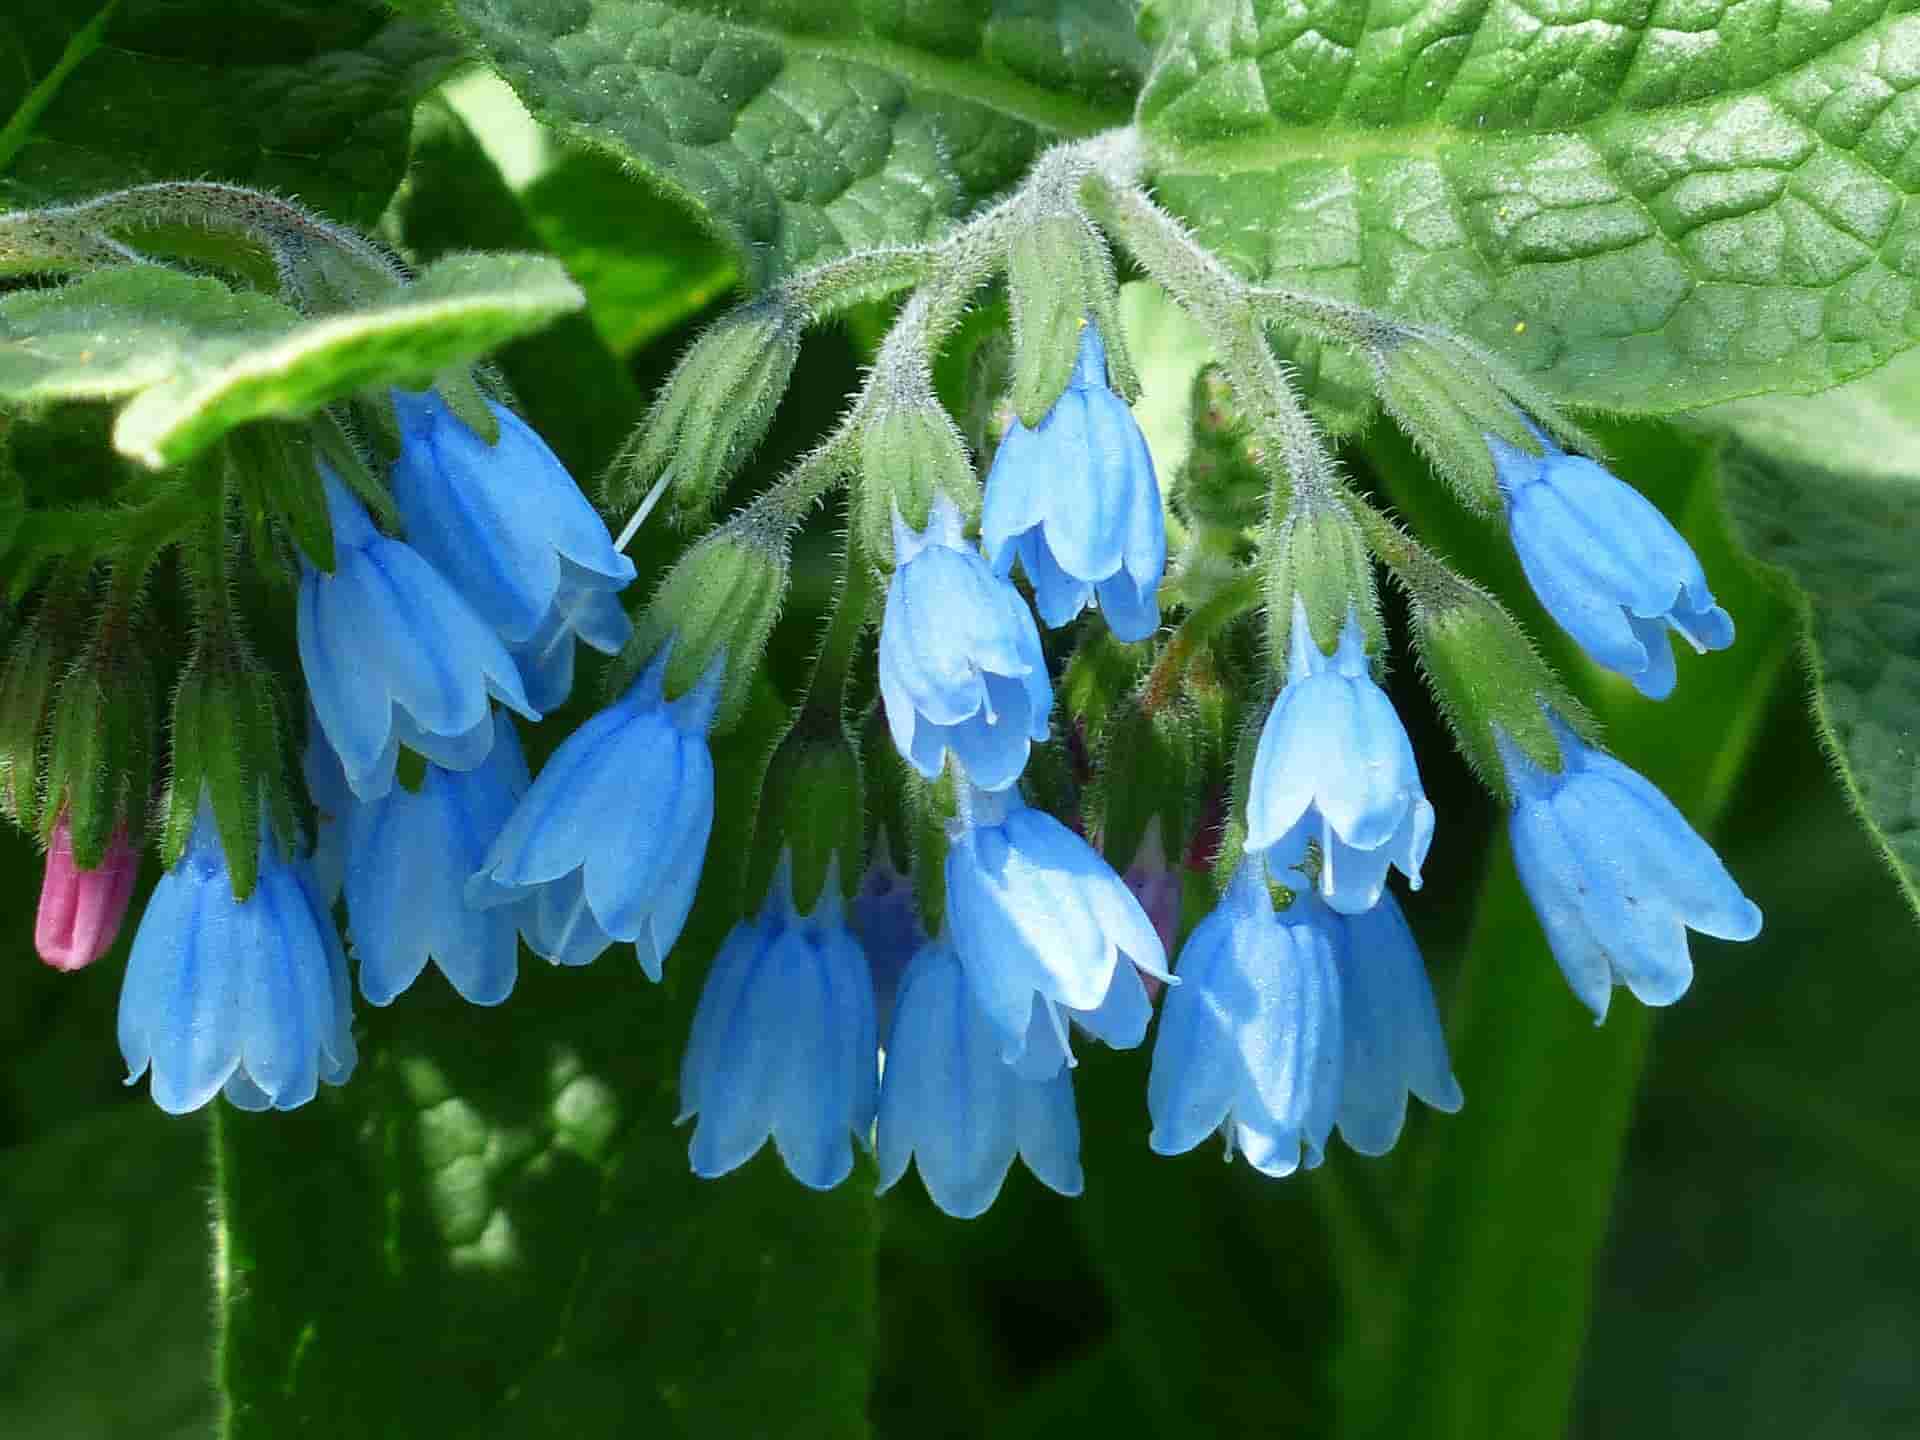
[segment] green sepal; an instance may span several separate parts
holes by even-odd
[[[865,813],[861,759],[844,730],[816,712],[808,711],[775,749],[760,798],[748,892],[750,909],[757,910],[771,884],[783,853],[791,856],[792,897],[799,914],[810,914],[820,901],[831,876],[844,900],[854,896],[864,874]]]
[[[274,542],[274,527],[281,529],[303,556],[322,572],[332,574],[336,560],[313,428],[261,422],[235,429],[224,443],[229,490],[235,495],[256,555],[289,577],[297,576],[296,560],[283,554]]]
[[[1592,736],[1592,719],[1543,660],[1513,618],[1490,596],[1461,587],[1452,597],[1440,602],[1415,602],[1413,620],[1414,641],[1432,691],[1465,759],[1487,786],[1503,801],[1512,798],[1497,736],[1502,733],[1545,771],[1556,774],[1562,767],[1561,749],[1545,715],[1548,706],[1578,732]]]
[[[1266,513],[1270,483],[1257,458],[1250,427],[1241,414],[1217,364],[1208,363],[1194,377],[1190,403],[1192,443],[1174,486],[1174,501],[1185,514],[1201,524],[1239,532],[1260,524]]]
[[[751,683],[788,590],[789,563],[784,542],[747,524],[730,524],[705,537],[681,557],[637,620],[632,638],[607,675],[611,695],[623,694],[666,643],[672,642],[664,679],[664,699],[675,701],[701,682],[719,661],[724,663],[724,677],[713,729],[718,734],[731,729],[743,713]]]
[[[1097,833],[1102,854],[1115,869],[1123,871],[1133,862],[1150,827],[1157,821],[1163,850],[1177,858],[1193,828],[1199,793],[1200,755],[1193,724],[1177,705],[1148,708],[1135,692],[1124,697],[1114,711],[1103,743],[1097,778],[1088,797],[1089,828]]]
[[[87,596],[84,585],[61,583],[50,589],[30,623],[14,638],[0,680],[0,805],[27,829],[39,829],[43,795],[42,770],[57,684],[68,666],[78,639],[78,619]]]
[[[949,764],[937,779],[928,781],[910,767],[903,765],[905,802],[912,836],[911,876],[922,926],[927,936],[940,936],[945,923],[945,862],[950,844],[950,827],[959,812],[954,767]]]
[[[1467,508],[1484,515],[1499,514],[1502,504],[1489,437],[1534,456],[1544,453],[1540,435],[1528,422],[1529,418],[1548,434],[1575,448],[1592,450],[1592,441],[1567,419],[1550,397],[1495,357],[1460,340],[1435,335],[1415,334],[1388,341],[1376,358],[1378,389],[1385,408]]]
[[[954,504],[970,528],[979,520],[980,492],[962,438],[949,417],[936,403],[929,400],[889,406],[876,415],[861,436],[859,477],[853,495],[853,528],[863,549],[887,573],[894,565],[893,518],[896,511],[906,526],[917,533],[926,529],[936,496],[944,495]]]
[[[1270,663],[1283,672],[1288,663],[1296,599],[1304,606],[1313,643],[1325,654],[1333,654],[1350,613],[1359,619],[1367,655],[1377,658],[1384,651],[1384,634],[1370,556],[1362,532],[1341,500],[1304,490],[1263,548],[1263,579]]]
[[[805,318],[799,311],[772,298],[741,306],[704,331],[684,355],[656,399],[648,417],[610,469],[606,499],[613,508],[632,509],[670,469],[669,505],[682,522],[692,523],[709,515],[727,484],[763,438],[796,363]]]
[[[1105,626],[1088,626],[1066,667],[1059,690],[1067,714],[1080,723],[1085,744],[1097,754],[1103,744],[1110,719],[1148,667],[1149,648],[1121,643]]]
[[[62,678],[54,708],[45,790],[47,801],[40,821],[41,841],[49,842],[60,811],[68,813],[74,861],[85,870],[102,865],[114,830],[123,824],[137,845],[153,787],[156,710],[151,638],[136,632],[133,618],[116,607],[104,612],[87,650]]]
[[[1034,223],[1018,227],[1008,246],[1008,282],[1015,350],[1012,402],[1021,420],[1030,427],[1039,425],[1068,385],[1078,352],[1082,327],[1090,317],[1096,321],[1107,348],[1112,387],[1130,401],[1139,393],[1119,320],[1117,287],[1106,242],[1083,215],[1068,210],[1041,215]]]
[[[499,437],[498,418],[489,402],[489,397],[472,370],[464,367],[457,367],[441,374],[431,387],[453,415],[481,438],[488,447],[497,445]],[[383,392],[381,402],[391,405],[391,399]]]
[[[166,799],[161,849],[163,863],[170,869],[185,851],[203,793],[208,800],[227,861],[234,897],[244,902],[256,884],[263,824],[283,853],[290,853],[301,831],[293,795],[286,782],[287,738],[278,693],[271,674],[251,661],[234,642],[215,640],[197,646],[175,693],[171,722],[173,768]]]

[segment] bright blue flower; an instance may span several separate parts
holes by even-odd
[[[150,1070],[152,1099],[164,1110],[178,1114],[197,1110],[222,1089],[240,1109],[291,1109],[313,1099],[320,1081],[341,1085],[355,1066],[347,967],[338,935],[318,896],[305,861],[286,861],[262,827],[257,884],[245,901],[235,901],[228,865],[207,800],[203,797],[184,853],[157,885],[136,933],[120,997],[117,1037],[133,1083]]]
[[[668,647],[664,646],[623,698],[589,720],[559,747],[518,804],[467,887],[468,903],[484,907],[532,899],[533,909],[526,921],[529,948],[558,964],[588,964],[614,941],[633,942],[648,977],[659,980],[665,956],[679,936],[697,888],[713,816],[713,767],[706,736],[720,698],[720,663],[695,687],[670,703],[663,696]]]
[[[1394,1146],[1403,1125],[1409,1092],[1437,1110],[1452,1114],[1461,1108],[1464,1097],[1452,1072],[1436,1003],[1417,944],[1392,893],[1384,893],[1375,908],[1346,920],[1346,941],[1340,959],[1344,1070],[1337,1124],[1348,1146],[1365,1155],[1382,1155]]]
[[[463,998],[478,1005],[496,1005],[508,998],[517,977],[518,928],[525,906],[470,907],[465,886],[529,785],[528,771],[511,718],[495,710],[496,735],[487,757],[475,770],[451,771],[429,764],[417,792],[397,786],[383,799],[356,806],[348,819],[345,885],[351,939],[363,996],[382,1007],[414,983],[431,958]]]
[[[930,1197],[942,1211],[959,1219],[983,1214],[997,1195],[1017,1153],[1036,1177],[1061,1195],[1077,1196],[1083,1189],[1078,1122],[1069,1072],[1063,1067],[1045,1081],[1026,1078],[1000,1060],[1000,1034],[980,1010],[955,949],[945,938],[923,946],[906,969],[887,1039],[876,1130],[881,1194],[898,1182],[914,1160]]]
[[[979,1006],[1001,1035],[1001,1057],[1037,1080],[1072,1063],[1065,1024],[1070,1018],[1115,1048],[1131,1048],[1142,1041],[1152,1010],[1138,971],[1168,980],[1165,952],[1151,921],[1125,883],[1087,843],[1052,816],[1024,805],[1016,793],[967,788],[961,821],[954,829],[945,865],[947,923]]]
[[[1148,1086],[1152,1149],[1166,1155],[1184,1153],[1219,1131],[1231,1156],[1236,1147],[1256,1170],[1278,1178],[1319,1164],[1339,1110],[1344,1063],[1340,971],[1345,937],[1339,919],[1304,888],[1285,912],[1275,914],[1263,862],[1256,855],[1243,862],[1217,908],[1196,927],[1178,959],[1181,986],[1167,995],[1157,1036]]]
[[[484,760],[494,735],[489,696],[534,720],[540,717],[525,693],[518,669],[498,638],[435,568],[410,546],[379,534],[358,501],[322,466],[337,566],[330,576],[304,563],[296,618],[300,658],[317,718],[356,796],[377,800],[391,788],[399,744],[405,745],[446,769],[471,769]]]
[[[802,917],[794,907],[789,865],[784,861],[758,918],[735,925],[713,963],[700,999],[682,1065],[680,1122],[698,1116],[690,1147],[691,1168],[703,1178],[717,1177],[740,1167],[771,1137],[791,1175],[809,1188],[828,1190],[846,1178],[852,1168],[854,1139],[866,1143],[876,1114],[877,1034],[872,981],[863,947],[847,927],[837,879],[831,873],[815,910]]]
[[[1734,622],[1715,602],[1697,557],[1682,536],[1651,503],[1592,459],[1565,454],[1541,436],[1546,453],[1535,457],[1489,436],[1514,546],[1530,583],[1549,614],[1601,665],[1620,673],[1648,698],[1663,699],[1673,691],[1677,674],[1667,629],[1682,635],[1699,653],[1727,648],[1734,641]]]
[[[1379,900],[1389,865],[1396,865],[1416,889],[1433,832],[1434,812],[1424,793],[1410,743],[1391,702],[1371,677],[1358,618],[1350,612],[1332,657],[1322,652],[1312,638],[1304,604],[1295,597],[1288,678],[1265,723],[1256,752],[1249,792],[1247,849],[1257,851],[1275,847],[1268,863],[1277,872],[1300,862],[1310,840],[1321,844],[1320,890],[1327,903],[1344,913],[1363,913]]]
[[[436,392],[391,392],[401,432],[401,450],[390,481],[410,542],[496,631],[519,663],[532,704],[543,711],[557,707],[571,690],[575,638],[609,655],[624,646],[632,627],[616,596],[635,577],[633,563],[615,549],[600,517],[541,438],[510,410],[488,401],[499,426],[498,440],[491,446],[448,408]]]
[[[1046,739],[1052,692],[1034,620],[1013,585],[993,572],[965,538],[962,519],[950,499],[936,497],[926,532],[916,535],[895,515],[896,570],[889,585],[878,652],[879,681],[891,732],[898,751],[929,779],[938,777],[950,748],[976,784],[995,791],[1011,785],[1025,767],[1031,743]]]
[[[1068,387],[1034,430],[1015,418],[997,450],[986,484],[981,538],[988,557],[1003,576],[1017,557],[1035,589],[1038,608],[1049,628],[1065,625],[1097,599],[1115,636],[1126,642],[1144,641],[1159,627],[1157,592],[1166,568],[1167,544],[1160,490],[1146,442],[1126,403],[1108,387],[1106,352],[1097,327],[1089,320],[1082,329],[1077,362]]]
[[[1625,984],[1644,1005],[1673,1003],[1688,989],[1693,974],[1686,929],[1727,940],[1751,940],[1761,931],[1762,913],[1743,893],[1711,849],[1653,784],[1613,758],[1586,745],[1559,717],[1548,713],[1564,762],[1559,773],[1547,773],[1501,733],[1499,742],[1513,796],[1510,831],[1516,867],[1558,962],[1576,996],[1603,1019],[1613,984]]]

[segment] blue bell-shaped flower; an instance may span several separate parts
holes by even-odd
[[[1381,1155],[1392,1149],[1403,1127],[1409,1093],[1440,1112],[1456,1113],[1465,1100],[1452,1071],[1435,999],[1418,947],[1395,898],[1389,891],[1371,910],[1346,919],[1346,940],[1339,957],[1344,1066],[1337,1123],[1344,1141],[1360,1154]]]
[[[1160,489],[1146,442],[1125,401],[1108,386],[1106,350],[1097,326],[1089,319],[1081,331],[1079,352],[1069,385],[1034,430],[1014,418],[998,449],[986,482],[981,538],[988,558],[1003,576],[1017,557],[1034,587],[1039,613],[1050,628],[1065,625],[1096,600],[1115,636],[1128,643],[1147,639],[1159,626],[1157,592],[1166,568],[1167,541]]]

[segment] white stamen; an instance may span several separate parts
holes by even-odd
[[[616,540],[614,549],[623,552],[634,537],[660,498],[672,477],[672,470],[670,465],[661,475],[645,497]]]

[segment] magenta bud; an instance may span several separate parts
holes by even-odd
[[[78,868],[74,859],[69,818],[64,811],[56,821],[49,849],[36,924],[35,943],[42,960],[51,967],[71,973],[92,964],[113,945],[121,927],[136,878],[138,858],[124,825],[115,828],[100,867],[90,870]]]

